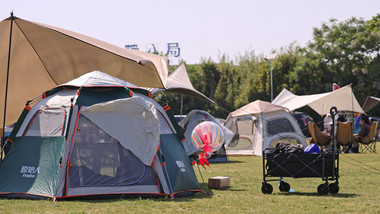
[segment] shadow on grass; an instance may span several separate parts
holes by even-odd
[[[237,192],[243,192],[248,190],[244,189],[235,189],[230,186],[227,186],[227,187],[216,189],[214,190],[222,191]],[[213,190],[214,189],[209,189],[208,187],[208,194],[209,192],[208,196],[212,196],[214,195]]]
[[[243,163],[247,163],[243,161],[235,161],[237,160],[231,161],[230,160],[226,162],[208,162],[211,164],[228,164]]]
[[[236,189],[230,188],[226,188],[225,190],[233,192],[239,192],[248,191],[245,189]]]
[[[215,196],[213,190],[208,188],[208,183],[201,183],[201,189],[205,192],[195,192],[194,194],[190,195],[178,196],[173,199],[169,196],[146,195],[142,195],[138,196],[134,195],[111,195],[106,198],[103,196],[78,197],[62,199],[58,201],[84,201],[88,203],[111,203],[117,201],[123,200],[134,201],[142,201],[146,200],[157,201],[168,201],[184,202],[191,201],[199,199],[202,199]],[[233,192],[248,191],[244,189],[234,189],[229,186],[228,187],[217,189],[215,190],[224,191],[229,191]],[[207,190],[206,192],[205,187]]]
[[[316,192],[289,192],[285,193],[275,193],[276,195],[287,196],[295,196],[293,195],[300,196],[315,196],[328,197],[345,198],[350,198],[359,196],[361,195],[350,193],[345,193],[339,194],[341,193],[334,194],[320,195]]]
[[[143,195],[139,196],[133,195],[116,195],[109,197],[106,198],[102,197],[79,197],[57,200],[60,201],[79,201],[89,203],[111,203],[113,202],[126,200],[131,202],[136,201],[157,201],[155,202],[165,201],[169,202],[172,201],[181,202],[192,201],[196,199],[200,199],[208,197],[211,197],[213,194],[211,190],[208,190],[210,194],[199,192],[197,192],[191,195],[179,196],[172,198],[169,196],[159,196],[155,195],[151,196]]]

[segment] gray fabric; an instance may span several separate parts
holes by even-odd
[[[160,128],[159,121],[156,114],[156,110],[153,104],[140,97],[136,97],[126,98],[98,104],[89,107],[81,113],[90,120],[106,133],[117,140],[126,149],[128,149],[146,165],[151,165],[159,146]]]
[[[19,131],[16,136],[22,136],[22,135],[27,127],[29,122],[40,109],[45,108],[48,106],[50,107],[59,106],[65,107],[66,110],[67,108],[67,112],[66,116],[68,117],[68,109],[70,109],[70,101],[76,93],[76,90],[64,90],[59,92],[53,95],[41,100],[33,106],[29,113],[25,118],[25,121],[29,121],[27,122],[22,124]],[[66,118],[66,122],[68,121]]]
[[[63,129],[65,124],[66,114],[66,110],[62,107],[46,107],[48,108],[41,109],[39,113],[36,114],[26,131],[25,136],[62,136],[63,134]]]
[[[135,85],[117,78],[107,74],[100,71],[92,71],[66,83],[59,85],[61,86],[65,86],[86,87],[92,87],[96,86],[107,87],[119,86],[126,87],[137,87]]]
[[[131,88],[137,87],[132,84],[115,77],[109,75],[100,71],[93,71],[88,73],[66,83],[59,85],[62,86],[74,86],[79,88],[82,87],[90,87],[99,86],[103,87],[107,86],[110,87],[114,86],[121,87],[133,87]],[[161,126],[160,127],[160,134],[166,134],[173,133],[174,127],[168,123],[169,119],[165,116],[167,114],[158,113],[157,115],[160,121]],[[70,105],[70,100],[74,95],[76,91],[69,93],[69,97],[56,98],[52,101],[48,101],[50,106],[56,104],[60,102],[65,103],[65,107]],[[154,105],[156,109],[160,112],[166,112],[155,100],[137,92],[134,92],[133,95],[134,96],[142,97],[143,99],[147,100]],[[67,91],[72,91],[70,90],[64,90],[63,92]],[[58,92],[57,94],[61,94],[62,92]],[[55,96],[57,95],[52,95]],[[74,102],[75,104],[75,99]]]

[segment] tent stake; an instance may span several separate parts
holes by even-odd
[[[5,142],[5,125],[6,115],[7,99],[8,89],[9,71],[10,64],[11,46],[12,37],[13,19],[13,10],[11,13],[11,18],[10,33],[9,42],[8,59],[7,71],[6,84],[5,92],[4,107],[4,111],[3,122],[2,129],[3,127],[2,134],[1,142],[1,146],[2,148]],[[3,157],[3,153],[1,150],[0,159],[4,158]]]

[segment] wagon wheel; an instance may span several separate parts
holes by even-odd
[[[323,195],[328,194],[329,190],[329,187],[327,183],[323,184],[320,184],[317,189],[319,195]]]
[[[290,184],[284,181],[281,181],[279,186],[279,190],[282,192],[289,192],[290,188]]]
[[[333,194],[337,194],[339,191],[339,186],[337,182],[329,184],[329,193]]]
[[[264,182],[263,182],[261,190],[262,190],[262,193],[267,194],[271,194],[273,192],[273,188],[271,184]]]

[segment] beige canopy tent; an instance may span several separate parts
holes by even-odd
[[[373,108],[378,104],[380,103],[380,98],[375,97],[371,96],[368,96],[368,97],[360,102],[360,104],[364,111],[367,112],[371,110]]]
[[[59,28],[38,23],[28,21],[12,16],[0,22],[0,84],[1,88],[0,93],[0,112],[4,113],[4,108],[7,73],[8,69],[8,55],[10,45],[9,83],[7,100],[6,117],[6,125],[16,122],[24,105],[26,100],[39,96],[43,92],[49,89],[94,70],[98,70],[124,80],[141,87],[165,88],[166,80],[168,73],[168,60],[164,57],[139,51],[131,50],[115,46],[105,42],[80,34]],[[2,115],[0,121],[3,122]],[[9,43],[11,37],[11,45]]]
[[[214,101],[209,98],[205,95],[195,89],[192,84],[188,76],[185,64],[182,63],[175,71],[168,76],[165,89],[171,92],[192,96],[212,103],[216,103]],[[164,89],[152,88],[147,89],[154,93],[156,93],[161,91],[164,90]]]
[[[307,105],[321,115],[324,115],[330,112],[330,107],[335,106],[340,111],[349,111],[361,113],[365,113],[361,107],[353,94],[351,86],[348,85],[337,90],[330,92],[318,94],[306,95],[297,96],[286,89],[283,89],[281,93],[272,101],[272,105],[273,104],[285,107],[292,111]]]

